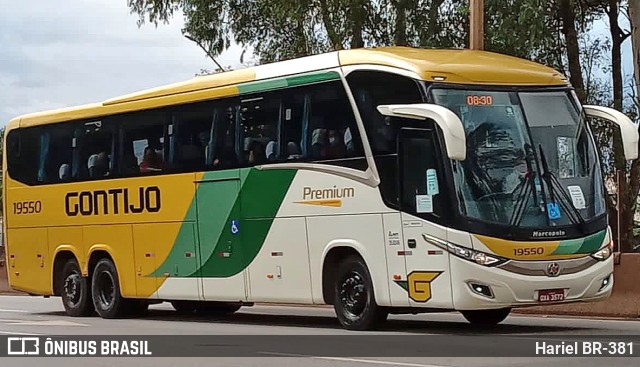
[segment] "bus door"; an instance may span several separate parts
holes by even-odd
[[[210,301],[246,301],[246,274],[243,257],[244,253],[241,245],[242,229],[240,225],[240,207],[239,202],[240,178],[238,169],[207,172],[197,184],[197,204],[198,222],[197,226],[201,258],[200,275],[203,280],[203,291],[204,299]]]
[[[449,253],[442,248],[434,245],[435,240],[445,241],[447,237],[447,228],[433,222],[440,222],[452,205],[447,202],[444,181],[443,167],[437,135],[433,129],[402,128],[399,133],[398,145],[402,233],[406,272],[406,280],[403,284],[406,288],[410,305],[420,307],[453,307],[449,267]]]

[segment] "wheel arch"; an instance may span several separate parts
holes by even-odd
[[[59,276],[62,271],[64,266],[68,261],[72,259],[76,261],[82,272],[82,264],[79,259],[80,259],[76,250],[74,246],[68,245],[62,245],[57,247],[54,253],[52,267],[52,294],[55,296],[60,296],[60,282],[61,280]],[[83,271],[83,276],[87,276],[86,275]]]
[[[87,272],[90,279],[93,275],[93,271],[98,262],[103,259],[107,259],[111,261],[118,272],[118,266],[112,254],[113,252],[109,246],[105,245],[99,245],[99,244],[91,247],[88,254]],[[121,290],[122,288],[122,280],[119,275],[118,280]]]
[[[376,266],[372,260],[373,256],[362,243],[354,240],[333,240],[325,248],[322,254],[321,261],[321,278],[322,294],[324,302],[328,304],[333,304],[334,292],[333,286],[335,279],[335,272],[333,271],[341,261],[349,256],[359,256],[364,262],[370,274],[373,286],[376,303],[380,305],[389,305],[387,284],[383,280],[386,273],[386,260],[381,268]]]

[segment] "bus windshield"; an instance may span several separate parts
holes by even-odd
[[[605,214],[604,192],[599,164],[592,138],[584,120],[575,104],[569,91],[492,91],[449,89],[434,89],[433,94],[436,103],[448,107],[461,118],[466,131],[467,158],[463,161],[453,163],[454,182],[461,213],[471,219],[524,227],[539,227],[579,225]]]

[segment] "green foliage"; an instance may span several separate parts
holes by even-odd
[[[261,62],[280,60],[340,49],[368,46],[382,46],[395,44],[428,47],[461,47],[466,39],[466,20],[457,1],[445,0],[273,0],[224,0],[213,2],[205,0],[128,0],[132,12],[139,15],[139,24],[147,22],[155,23],[168,22],[178,9],[184,14],[185,27],[181,30],[185,36],[194,40],[215,55],[228,48],[232,40],[244,46],[251,47]]]

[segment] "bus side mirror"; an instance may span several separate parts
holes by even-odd
[[[453,160],[462,161],[466,159],[466,136],[463,124],[456,114],[447,108],[442,106],[425,103],[421,104],[389,105],[381,105],[376,108],[382,115],[396,117],[408,118],[420,120],[431,119],[440,127],[443,133],[448,157]]]
[[[633,160],[638,158],[638,145],[639,139],[638,126],[633,123],[626,115],[612,108],[589,105],[585,105],[583,108],[587,116],[606,120],[613,123],[617,124],[620,128],[623,144],[625,158],[628,160]]]

